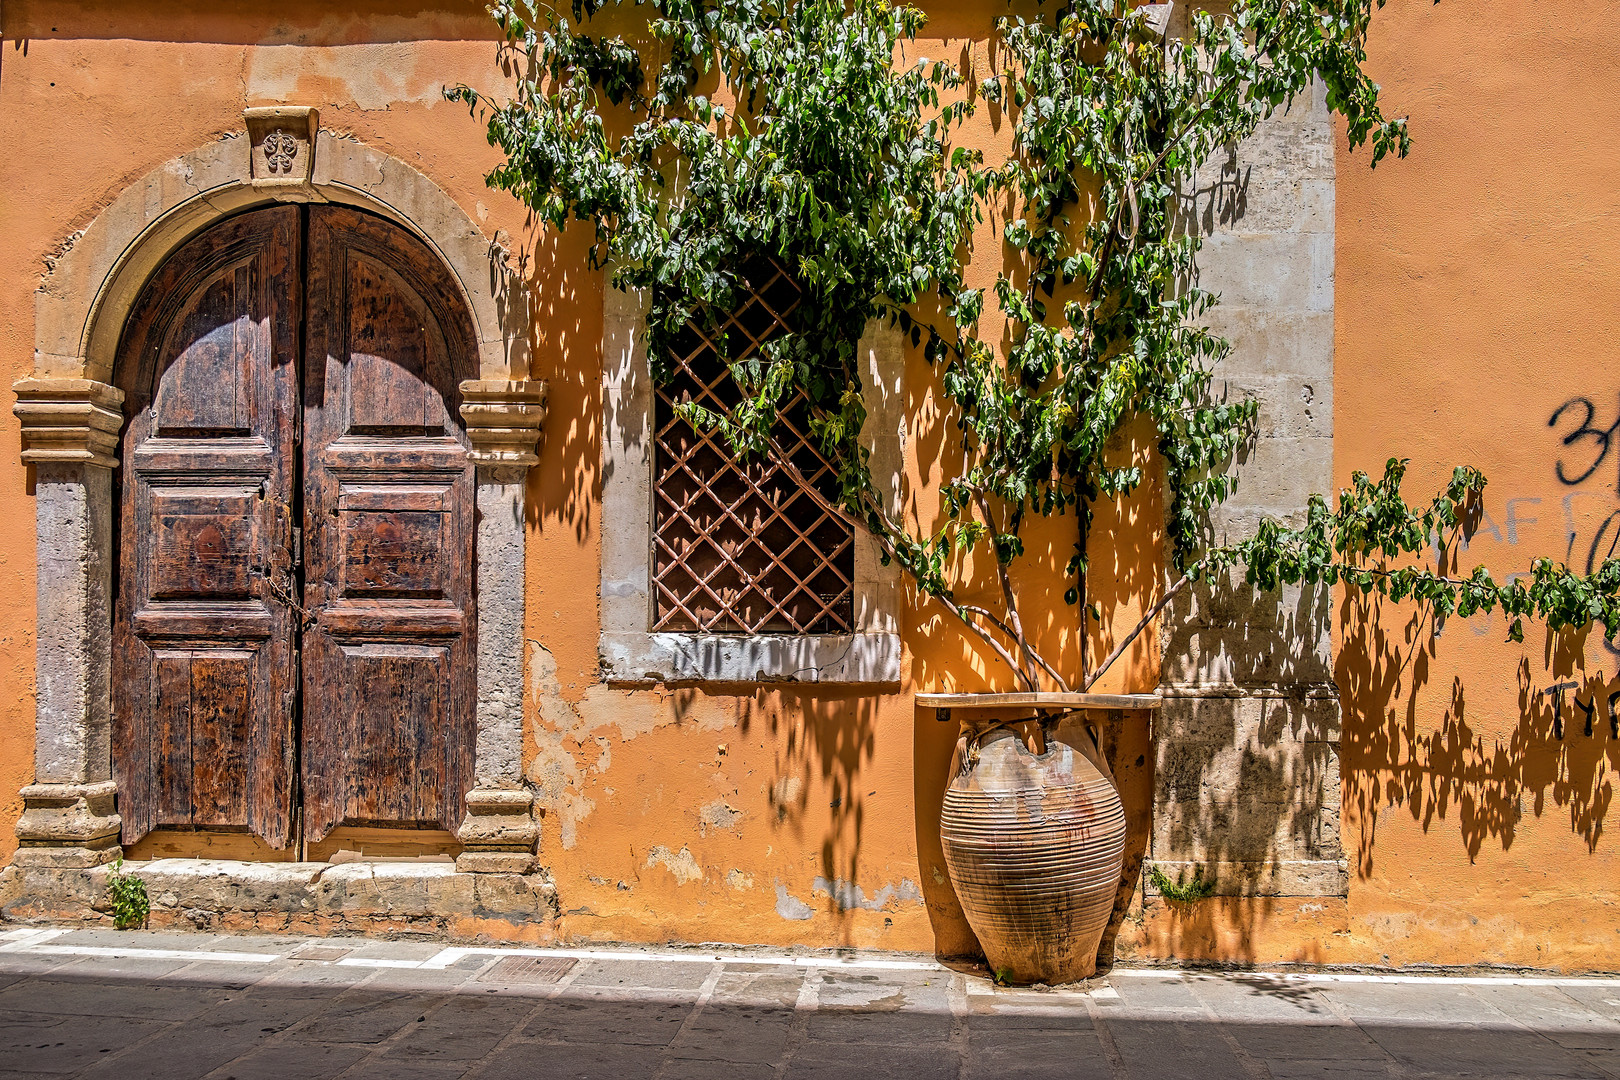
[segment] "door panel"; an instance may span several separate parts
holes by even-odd
[[[185,244],[150,280],[131,314],[120,349],[119,378],[129,415],[118,483],[121,497],[117,610],[113,646],[114,759],[125,844],[131,844],[156,825],[248,827],[275,847],[286,846],[291,828],[294,623],[286,602],[292,591],[292,475],[297,391],[300,219],[297,207],[278,207],[234,217]]]
[[[394,822],[434,822],[460,816],[444,800],[461,796],[446,790],[444,754],[422,751],[434,745],[449,723],[445,700],[451,677],[451,647],[413,644],[372,643],[341,646],[345,666],[351,677],[344,687],[347,734],[355,759],[350,784],[344,795],[344,819],[354,824]]]
[[[160,757],[170,765],[158,774],[157,821],[158,825],[231,826],[247,822],[251,800],[249,789],[251,733],[257,650],[198,650],[154,649],[155,693],[152,708]]]
[[[436,825],[451,831],[459,824],[461,800],[471,781],[474,732],[475,628],[472,587],[474,474],[458,418],[457,386],[469,373],[457,367],[476,354],[443,265],[415,238],[379,218],[336,206],[309,209],[304,439],[306,570],[305,604],[314,618],[304,637],[303,769],[306,837],[316,843],[339,823]]]

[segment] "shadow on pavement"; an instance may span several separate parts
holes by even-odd
[[[1132,1078],[1467,1077],[1620,1077],[1620,1023],[1594,994],[1592,1010],[1562,991],[1531,988],[1494,1004],[1477,992],[1444,987],[1394,994],[1386,987],[1320,987],[1254,977],[1121,979],[1101,995],[992,992],[948,972],[811,974],[778,965],[590,963],[572,972],[480,958],[442,970],[369,968],[298,962],[259,966],[175,962],[171,972],[98,961],[94,971],[9,957],[0,992],[0,1075],[239,1080],[317,1077],[647,1080],[861,1077],[1111,1080]],[[571,982],[513,982],[547,975]]]

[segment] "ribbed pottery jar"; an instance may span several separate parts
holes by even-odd
[[[1125,811],[1116,787],[1083,728],[1073,721],[1046,729],[1043,753],[1033,724],[1018,726],[1032,733],[1028,737],[989,720],[964,720],[959,766],[944,796],[941,825],[945,859],[958,897],[994,973],[1006,982],[1059,984],[1094,975],[1097,949],[1112,912],[1122,870],[1126,835]]]

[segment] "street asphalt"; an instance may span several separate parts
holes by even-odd
[[[767,953],[733,949],[473,948],[434,942],[25,928],[0,934],[0,1076],[267,1080],[292,1078],[706,1080],[883,1078],[971,1080],[1177,1078],[1190,1080],[1409,1077],[1620,1079],[1620,979],[1412,976],[1342,973],[1222,973],[1119,969],[1089,985],[1058,990],[997,988],[972,971],[890,954]]]

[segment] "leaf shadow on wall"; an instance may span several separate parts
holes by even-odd
[[[1362,880],[1374,875],[1378,819],[1401,808],[1427,833],[1454,818],[1457,836],[1472,863],[1490,841],[1506,852],[1512,847],[1526,812],[1539,819],[1557,807],[1567,812],[1570,830],[1590,852],[1597,849],[1613,797],[1613,774],[1620,771],[1620,738],[1615,732],[1619,685],[1600,670],[1586,672],[1587,645],[1594,631],[1544,633],[1541,670],[1522,654],[1513,669],[1518,704],[1510,726],[1488,712],[1484,731],[1471,720],[1467,677],[1455,673],[1437,722],[1423,700],[1434,669],[1447,663],[1445,637],[1432,635],[1427,619],[1407,610],[1400,638],[1383,629],[1394,605],[1359,597],[1341,605],[1347,633],[1339,660],[1339,679],[1347,701],[1343,751],[1347,809],[1360,829],[1355,868]]]
[[[1216,886],[1216,895],[1206,904],[1168,904],[1157,897],[1143,902],[1164,908],[1167,919],[1143,925],[1155,955],[1254,962],[1260,926],[1281,909],[1280,898],[1302,890],[1290,878],[1301,861],[1331,862],[1339,857],[1338,706],[1328,664],[1330,597],[1325,589],[1291,587],[1262,594],[1244,585],[1238,572],[1233,583],[1217,589],[1194,586],[1171,604],[1164,634],[1165,709],[1155,728],[1159,805],[1154,808],[1152,861],[1191,862]]]
[[[601,425],[597,420],[603,408],[600,370],[604,277],[600,272],[583,273],[590,239],[588,228],[575,223],[562,233],[540,224],[531,212],[524,223],[532,241],[514,260],[527,297],[495,296],[504,313],[528,307],[529,349],[527,378],[547,381],[547,408],[539,450],[540,463],[527,471],[527,525],[542,530],[548,517],[570,532],[575,542],[586,542],[593,532],[592,508],[601,497]],[[624,427],[630,418],[607,414],[603,421],[624,432],[628,444],[651,434]]]
[[[914,897],[902,886],[872,880],[883,869],[862,864],[869,798],[886,802],[885,793],[863,774],[871,764],[877,740],[877,699],[865,689],[782,683],[771,687],[753,683],[678,688],[672,702],[677,724],[692,714],[700,699],[727,698],[735,703],[738,768],[758,769],[765,759],[746,748],[757,742],[770,756],[770,771],[762,785],[750,778],[747,785],[751,791],[763,786],[771,848],[782,854],[770,866],[776,874],[777,910],[784,918],[813,918],[818,912],[835,920],[841,945],[873,944],[856,941],[857,922],[862,912],[892,912]]]

